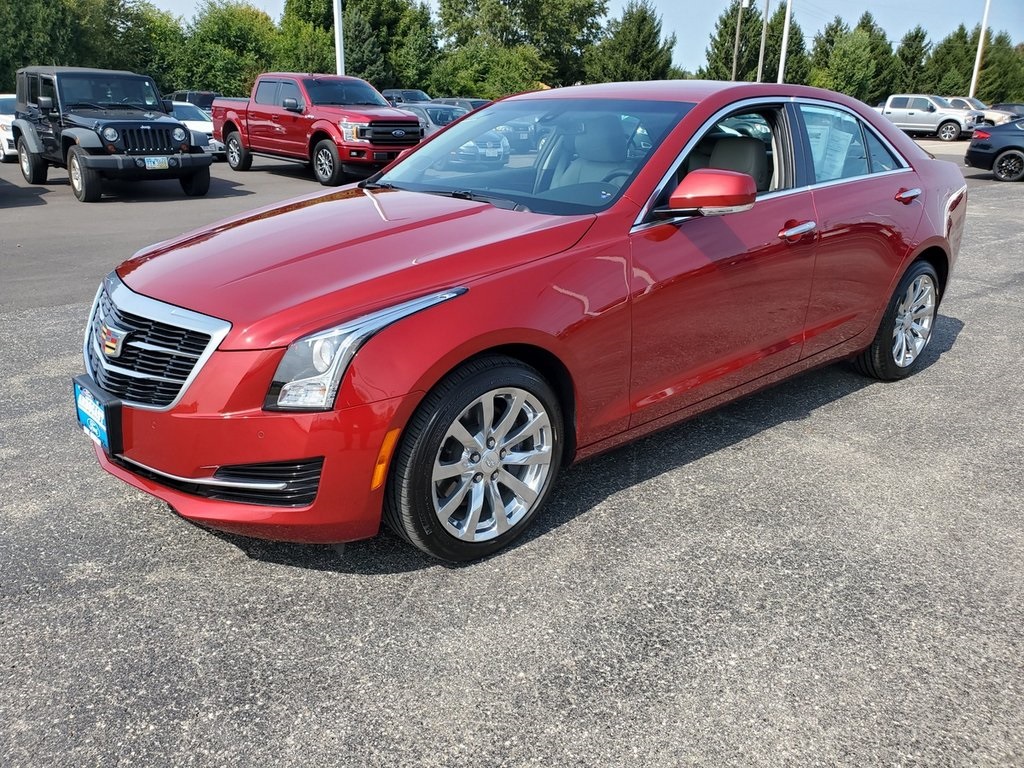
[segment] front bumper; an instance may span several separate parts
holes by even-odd
[[[178,514],[198,524],[231,533],[272,540],[317,543],[340,542],[372,537],[379,531],[384,485],[374,488],[374,473],[386,434],[404,421],[412,407],[412,399],[395,398],[336,411],[311,413],[263,411],[262,403],[283,349],[257,352],[215,352],[175,406],[167,411],[121,405],[121,451],[112,457],[96,446],[97,459],[108,473],[168,503]],[[237,468],[276,463],[316,464],[323,460],[312,502],[296,504],[283,494],[278,505],[272,493],[248,502],[242,492],[217,492],[226,477],[239,478]]]
[[[159,170],[147,170],[145,166],[145,156],[117,154],[111,155],[85,155],[82,162],[86,167],[101,172],[104,176],[112,178],[143,179],[149,178],[156,179],[176,178],[189,175],[204,167],[209,167],[213,161],[212,155],[204,152],[195,154],[178,154],[166,156],[169,168]]]

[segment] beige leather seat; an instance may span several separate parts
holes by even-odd
[[[717,139],[710,156],[708,167],[745,173],[753,177],[758,191],[766,191],[769,187],[767,148],[764,142],[756,138],[741,136],[728,136]]]
[[[618,187],[632,171],[631,165],[627,160],[626,138],[619,119],[614,116],[601,116],[586,122],[584,132],[574,137],[576,157],[561,172],[556,172],[551,184],[552,188],[585,183],[606,181]]]

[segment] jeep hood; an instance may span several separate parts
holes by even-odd
[[[117,268],[118,275],[134,292],[231,322],[232,328],[221,349],[260,349],[287,345],[299,336],[417,296],[468,284],[479,277],[563,251],[576,243],[594,222],[594,215],[559,216],[500,209],[489,204],[429,194],[395,190],[367,190],[351,187],[265,207],[145,249]]]

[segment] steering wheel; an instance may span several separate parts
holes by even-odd
[[[604,177],[601,181],[601,183],[610,183],[614,179],[620,177],[628,177],[633,171],[625,169],[620,169],[611,172]]]

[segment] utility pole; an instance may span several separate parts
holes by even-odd
[[[788,45],[792,6],[792,0],[787,0],[782,43],[781,47],[780,60],[777,83],[781,84],[784,83],[784,76]]]
[[[736,82],[737,76],[737,67],[742,19],[744,9],[750,6],[750,0],[741,0],[738,10],[737,25],[734,47],[732,67],[731,80]]]
[[[974,98],[979,78],[980,70],[983,54],[984,43],[986,35],[991,0],[986,0],[983,16],[976,57],[969,94],[970,98]]]
[[[342,19],[342,0],[333,0],[334,21],[337,75],[345,75],[343,32]]]
[[[769,17],[769,10],[770,0],[765,0],[765,5],[760,46],[758,69],[756,82],[760,83],[762,79],[766,46],[767,28]]]

